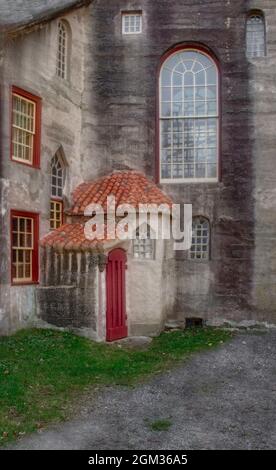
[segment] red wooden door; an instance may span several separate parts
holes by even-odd
[[[107,299],[106,336],[107,341],[111,341],[127,337],[128,334],[126,322],[125,277],[125,273],[127,256],[125,251],[121,249],[115,249],[109,254],[108,258],[106,280]]]

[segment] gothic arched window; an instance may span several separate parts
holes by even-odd
[[[57,198],[62,198],[63,194],[64,176],[64,167],[58,154],[57,154],[52,158],[51,165],[51,196]]]
[[[192,49],[183,49],[173,53],[163,62],[160,75],[160,176],[162,182],[211,181],[218,181],[219,106],[218,97],[219,73],[215,61],[208,55],[200,50]]]
[[[248,58],[263,57],[266,55],[265,21],[262,12],[254,12],[249,15],[247,19],[246,30],[246,38],[247,56]]]

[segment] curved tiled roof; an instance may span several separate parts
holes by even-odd
[[[116,207],[121,204],[130,204],[137,209],[139,204],[167,204],[171,207],[172,200],[158,188],[156,184],[146,178],[141,172],[131,171],[123,171],[115,172],[110,175],[103,177],[91,182],[84,183],[78,186],[73,193],[73,205],[69,213],[73,215],[83,215],[86,207],[93,203],[102,205],[106,212],[106,197],[113,195],[116,199]]]
[[[97,240],[97,239],[90,240],[86,238],[84,228],[84,223],[75,223],[71,224],[65,224],[53,231],[48,234],[39,242],[42,247],[49,247],[53,248],[58,251],[66,250],[71,251],[75,250],[82,251],[92,250],[95,251],[102,251],[103,244],[113,242],[116,240],[113,238],[109,238],[106,234],[106,227],[103,228],[105,235],[104,239]]]
[[[86,238],[84,229],[85,221],[90,219],[83,217],[85,208],[93,203],[101,204],[106,211],[106,200],[107,196],[114,195],[116,199],[116,207],[121,204],[131,204],[136,210],[140,204],[168,204],[171,208],[172,200],[166,195],[152,182],[147,179],[142,173],[135,171],[121,171],[115,172],[108,176],[100,178],[92,182],[79,185],[73,193],[73,207],[68,213],[72,215],[73,223],[67,223],[45,236],[40,243],[42,247],[51,247],[58,251],[68,250],[89,251],[102,251],[105,244],[114,242],[123,238],[118,236],[111,238],[107,235],[106,224],[103,227],[104,238],[90,240]],[[74,224],[74,216],[77,220]]]

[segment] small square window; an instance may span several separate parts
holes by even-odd
[[[125,34],[138,34],[142,33],[142,14],[140,13],[124,13],[122,16],[122,33]]]

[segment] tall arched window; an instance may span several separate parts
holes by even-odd
[[[204,217],[200,216],[193,218],[192,227],[192,243],[191,248],[189,254],[189,258],[193,260],[203,261],[209,259],[210,251],[210,226],[209,221]]]
[[[58,35],[57,42],[58,40],[57,49],[57,57],[56,72],[57,76],[63,79],[68,79],[68,59],[69,37],[69,32],[67,23],[63,20],[58,21]]]
[[[218,85],[219,78],[217,65],[211,57],[201,50],[185,49],[176,52],[169,56],[162,65],[160,79],[160,176],[162,182],[201,181],[218,181],[218,142],[219,120]]]
[[[262,12],[253,12],[247,17],[246,32],[246,37],[247,57],[249,58],[260,57],[264,57],[266,54],[266,44],[265,23],[264,16]]]
[[[61,157],[58,151],[52,159],[51,164],[51,191],[50,214],[50,228],[51,230],[59,228],[63,222],[63,190],[65,175],[65,170],[63,162]]]

